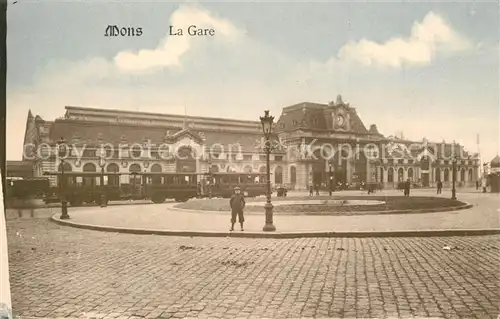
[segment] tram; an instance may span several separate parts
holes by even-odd
[[[264,195],[267,193],[267,182],[266,173],[240,173],[232,172],[228,173],[223,172],[204,174],[204,180],[201,197],[205,197],[209,196],[209,188],[211,185],[211,196],[216,197],[229,198],[234,192],[234,187],[240,187],[243,194],[247,197],[254,197]]]
[[[154,203],[163,203],[168,197],[177,201],[184,201],[198,196],[197,178],[197,174],[189,173],[142,173],[78,172],[68,172],[63,174],[60,172],[45,172],[44,176],[57,176],[57,187],[52,187],[46,192],[45,199],[46,203],[60,200],[60,195],[64,195],[67,201],[73,206],[78,206],[84,203],[92,203],[101,204],[102,194],[107,201],[151,199]],[[128,176],[128,183],[122,183],[122,176]]]

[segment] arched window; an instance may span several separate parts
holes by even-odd
[[[379,182],[383,182],[384,180],[384,168],[382,167],[380,167],[380,175],[378,180]]]
[[[247,173],[252,173],[252,167],[248,165],[244,167],[244,172]]]
[[[399,168],[398,171],[398,181],[400,182],[404,180],[404,170],[403,168]]]
[[[162,168],[161,165],[157,164],[153,164],[151,167],[151,172],[154,173],[160,173],[162,172]],[[152,183],[155,184],[161,184],[161,176],[153,176],[152,179]]]
[[[440,181],[441,179],[441,172],[440,168],[436,168],[435,171],[435,179],[436,181]]]
[[[391,166],[388,170],[388,181],[389,183],[393,183],[394,181],[394,170]]]
[[[293,165],[290,169],[290,181],[292,184],[296,184],[296,167],[294,166]]]
[[[193,149],[191,147],[187,146],[183,146],[179,148],[177,152],[178,159],[183,160],[190,160],[194,159]]]
[[[142,147],[139,145],[135,145],[130,148],[130,154],[133,159],[139,159],[141,157],[142,153]]]
[[[136,185],[140,185],[141,181],[141,179],[140,175],[130,175],[130,184],[136,183],[134,184]],[[140,165],[136,164],[131,164],[129,168],[129,172],[132,173],[139,173],[141,172],[141,168]]]
[[[82,167],[83,172],[87,172],[91,173],[92,172],[96,172],[96,165],[92,163],[87,163]],[[95,177],[84,177],[83,180],[83,185],[91,186],[95,185]]]
[[[449,180],[449,170],[447,167],[444,171],[444,182],[448,182]]]
[[[473,181],[474,179],[473,174],[473,170],[471,167],[468,172],[468,177],[469,181]]]
[[[275,184],[282,184],[283,182],[283,168],[281,166],[277,166],[275,170]]]
[[[109,173],[118,173],[119,171],[119,167],[117,164],[113,163],[112,163],[107,166],[106,171]],[[108,185],[118,186],[119,184],[119,176],[108,176]]]
[[[409,167],[411,168],[408,168],[408,177],[412,182],[414,179],[414,173],[413,168]]]
[[[465,181],[466,171],[465,173],[465,168],[462,168],[460,174],[461,172],[460,177],[460,181],[463,181],[461,182]]]

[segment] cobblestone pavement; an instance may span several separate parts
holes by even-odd
[[[391,215],[333,216],[290,215],[276,214],[274,220],[278,232],[316,231],[357,232],[409,231],[453,229],[491,229],[500,228],[500,215],[497,210],[500,206],[500,194],[458,193],[458,199],[474,205],[471,209],[433,213],[419,213]],[[110,206],[106,208],[92,207],[83,207],[70,210],[71,222],[103,226],[150,229],[188,231],[226,232],[229,230],[230,212],[190,211],[172,209],[175,204],[165,203],[166,204],[127,206]],[[260,232],[264,224],[264,211],[260,214],[245,214],[245,231]],[[433,191],[416,190],[412,194],[416,196],[436,196]],[[387,196],[402,195],[399,191],[387,191]],[[53,210],[54,213],[59,212],[58,208]],[[441,197],[449,196],[445,194]]]
[[[316,238],[285,240],[220,238],[193,238],[135,235],[99,232],[59,226],[43,218],[9,219],[8,231],[11,284],[14,313],[22,316],[108,318],[236,318],[359,317],[398,317],[495,318],[499,313],[500,298],[499,294],[500,236],[405,238]]]

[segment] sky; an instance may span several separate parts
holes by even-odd
[[[268,109],[278,118],[283,107],[302,102],[329,103],[339,94],[355,108],[367,128],[374,123],[386,137],[402,131],[406,139],[457,142],[472,152],[477,152],[477,134],[483,160],[488,161],[498,154],[500,142],[499,86],[499,2],[299,2],[243,2],[79,1],[19,1],[8,6],[7,160],[20,160],[28,110],[48,121],[63,116],[66,105],[138,111],[256,120]],[[107,25],[142,29],[142,36],[105,37]],[[214,36],[190,36],[186,34],[189,25],[216,30]],[[170,27],[184,30],[184,36],[169,36]]]

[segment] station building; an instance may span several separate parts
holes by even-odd
[[[168,172],[266,172],[265,145],[260,121],[200,117],[67,106],[64,116],[49,122],[28,112],[24,142],[23,163],[28,162],[33,171],[33,176],[43,176],[44,171],[54,171],[61,168],[61,162],[57,155],[57,141],[64,137],[70,148],[64,163],[65,171],[88,172]],[[398,182],[409,179],[426,187],[433,187],[438,180],[443,181],[444,187],[449,187],[452,179],[452,158],[457,155],[457,167],[456,180],[458,186],[473,186],[479,175],[479,155],[467,153],[461,145],[443,142],[433,143],[425,139],[413,141],[381,134],[374,123],[367,129],[354,108],[344,102],[339,94],[335,102],[324,104],[305,102],[282,108],[282,114],[276,116],[271,145],[271,182],[275,185],[285,185],[290,189],[308,189],[310,185],[327,185],[329,179],[351,183],[358,181],[382,183],[385,188],[396,187]],[[129,177],[124,173],[121,183],[129,183]]]

